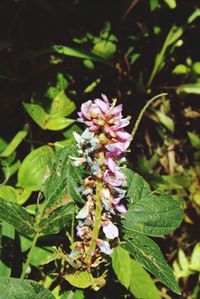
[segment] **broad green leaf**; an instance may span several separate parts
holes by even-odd
[[[192,252],[192,254],[190,264],[189,266],[191,270],[200,272],[200,243],[197,243],[194,248]]]
[[[47,202],[40,219],[39,226],[40,229],[43,234],[52,234],[57,233],[68,224],[71,220],[72,216],[72,212],[74,208],[74,205],[71,199],[67,196],[64,196],[59,199],[57,197],[56,202]]]
[[[174,132],[174,128],[175,128],[173,119],[168,116],[164,113],[160,111],[153,109],[155,110],[153,110],[156,115],[161,123],[172,133]]]
[[[178,254],[178,260],[181,267],[184,271],[188,271],[189,266],[189,262],[183,250],[181,249],[179,249]]]
[[[53,100],[52,105],[51,103],[50,116],[53,117],[62,117],[60,118],[67,116],[73,112],[76,108],[76,106],[73,101],[70,100],[66,95],[64,91],[65,90],[63,90],[59,92]]]
[[[84,289],[90,287],[93,283],[93,278],[91,274],[87,270],[85,271],[69,274],[64,275],[63,278],[69,282],[72,285],[78,288]]]
[[[15,250],[14,246],[15,232],[15,228],[11,225],[5,222],[2,222],[0,225],[0,277],[10,277],[13,265],[14,251]]]
[[[123,227],[125,231],[129,231],[140,232],[152,236],[161,236],[169,233],[179,226],[183,218],[183,205],[181,200],[175,200],[170,196],[166,194],[162,194],[158,196],[151,193],[136,203],[129,206],[128,211],[124,214],[123,218]]]
[[[200,95],[200,83],[190,83],[188,84],[180,85],[176,90],[177,94],[193,94]]]
[[[184,75],[188,73],[189,73],[190,69],[185,65],[183,64],[179,64],[173,69],[172,73],[178,75]]]
[[[68,148],[64,148],[57,152],[54,158],[51,162],[48,169],[48,177],[41,187],[45,197],[45,200],[42,205],[40,216],[40,220],[39,227],[43,234],[50,234],[57,233],[71,221],[72,216],[75,211],[74,202],[72,201],[84,202],[81,197],[78,191],[77,192],[77,187],[80,186],[82,181],[81,168],[73,166],[69,157],[71,155],[77,155],[74,145]]]
[[[32,280],[26,280],[15,278],[0,278],[0,299],[6,299],[4,298],[11,299],[56,299],[50,291],[46,289],[38,283]]]
[[[93,53],[107,60],[111,59],[115,53],[117,49],[116,45],[112,42],[108,40],[102,40],[95,44],[92,50]]]
[[[9,202],[2,199],[0,199],[0,219],[1,219],[14,226],[17,230],[23,234],[31,234],[34,232],[34,228],[32,220],[28,213],[24,208],[19,205],[15,203]]]
[[[200,75],[200,61],[197,62],[195,62],[192,66],[192,70],[196,73],[194,74]]]
[[[24,130],[18,132],[16,135],[12,140],[1,154],[0,156],[3,157],[9,157],[16,149],[26,136],[28,132],[28,128],[29,127],[25,126]]]
[[[45,197],[48,201],[50,205],[60,199],[64,197],[70,197],[77,202],[84,203],[84,201],[81,196],[77,189],[82,183],[82,167],[75,167],[72,165],[72,161],[69,156],[77,157],[77,153],[76,149],[74,145],[70,146],[72,147],[62,149],[57,152],[55,157],[52,161],[49,168],[49,174],[50,174],[48,178],[45,182],[43,186],[43,190]]]
[[[25,109],[32,119],[42,128],[44,127],[46,122],[48,118],[48,115],[40,105],[27,103],[23,103],[23,105]]]
[[[131,260],[129,254],[126,250],[119,246],[113,249],[112,260],[112,266],[117,276],[117,277],[121,284],[122,284],[127,288],[129,287],[131,278],[131,271],[130,262]]]
[[[168,266],[157,244],[152,240],[146,236],[135,232],[131,232],[131,234],[125,236],[126,244],[122,245],[133,257],[133,258],[143,265],[145,269],[152,273],[154,275],[164,284],[174,292],[180,295],[180,290],[178,285],[174,277],[172,269]]]
[[[176,7],[176,0],[164,0],[164,1],[168,6],[170,9],[175,9]]]
[[[76,121],[73,119],[66,118],[62,117],[52,117],[50,116],[46,122],[43,128],[44,129],[48,129],[54,131],[61,130],[69,126]]]
[[[30,264],[36,267],[41,266],[39,265],[43,265],[44,261],[45,261],[47,256],[53,253],[52,247],[37,247],[37,246],[33,249],[31,257]]]
[[[2,138],[0,136],[0,156],[1,154],[5,149],[7,146],[7,145],[6,141]]]
[[[137,298],[148,299],[161,299],[161,296],[152,279],[148,273],[144,270],[140,263],[132,259],[130,259],[131,277],[130,286],[130,290],[133,295]]]
[[[32,192],[30,190],[22,188],[16,188],[15,191],[17,199],[16,202],[21,205],[25,203],[28,199],[30,196]]]
[[[19,169],[18,176],[18,182],[19,186],[32,191],[36,191],[40,189],[42,182],[44,179],[45,172],[47,165],[52,157],[53,157],[53,150],[48,146],[43,146],[31,152],[23,161]]]
[[[52,50],[55,52],[68,56],[70,56],[83,59],[89,59],[100,62],[105,63],[107,62],[103,59],[103,58],[92,53],[84,50],[82,49],[77,49],[61,45],[54,45],[53,47],[52,45]]]
[[[187,132],[189,138],[191,143],[195,148],[200,149],[200,138],[196,133],[192,132]]]
[[[127,168],[126,167],[123,171],[126,177],[127,188],[127,192],[128,202],[131,204],[133,204],[139,201],[144,198],[151,192],[149,184],[139,175],[131,170]]]
[[[0,198],[6,200],[6,201],[15,202],[17,201],[17,198],[15,190],[12,186],[2,185],[0,185]]]

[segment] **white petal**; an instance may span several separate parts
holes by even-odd
[[[103,230],[105,235],[108,239],[113,239],[117,237],[118,237],[119,233],[117,226],[115,226],[110,220],[109,223],[105,226],[103,226]]]

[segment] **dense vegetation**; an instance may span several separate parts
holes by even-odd
[[[62,299],[105,298],[142,298],[146,299],[169,298],[199,299],[200,293],[199,280],[200,264],[199,222],[200,212],[200,134],[199,127],[200,109],[199,105],[200,87],[200,45],[199,41],[200,23],[200,1],[180,0],[101,0],[56,0],[2,0],[0,4],[0,89],[1,116],[0,129],[0,163],[1,169],[0,200],[0,298],[58,298]],[[117,219],[122,227],[120,234],[120,246],[113,241],[113,252],[100,269],[93,269],[92,274],[80,267],[75,273],[68,255],[74,244],[74,217],[83,206],[85,198],[77,191],[86,172],[81,168],[72,167],[70,156],[77,156],[73,133],[81,134],[85,127],[76,121],[82,103],[101,97],[101,93],[106,94],[109,99],[117,98],[123,105],[123,116],[131,115],[131,121],[128,129],[134,138],[126,155],[128,169],[124,171],[128,189],[126,197],[128,212],[122,220]],[[134,127],[140,113],[139,126]],[[184,208],[184,218],[181,226],[182,214]],[[148,102],[146,109],[139,113]],[[174,271],[167,266],[165,259]]]

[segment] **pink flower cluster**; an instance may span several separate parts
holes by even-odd
[[[87,128],[81,135],[74,133],[80,157],[71,157],[75,166],[85,163],[86,168],[89,172],[89,176],[85,178],[84,183],[80,190],[87,200],[85,204],[76,217],[79,221],[77,228],[77,236],[82,239],[82,246],[87,253],[92,237],[92,229],[95,218],[96,200],[95,202],[96,191],[96,180],[101,182],[100,194],[102,206],[101,224],[100,235],[105,234],[106,240],[98,237],[95,241],[101,253],[111,254],[112,250],[108,241],[118,237],[119,233],[117,226],[113,224],[112,219],[116,212],[122,213],[126,213],[126,208],[121,202],[125,196],[126,192],[125,187],[125,177],[122,171],[122,168],[126,160],[123,155],[127,150],[132,139],[131,135],[123,129],[129,124],[130,118],[123,118],[122,113],[122,105],[115,106],[116,102],[115,99],[111,105],[106,96],[102,94],[102,99],[95,99],[94,102],[88,101],[81,106],[81,112],[78,113],[80,122],[86,124]],[[92,253],[94,257],[98,252],[97,250]]]

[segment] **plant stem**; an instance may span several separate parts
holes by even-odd
[[[149,106],[152,102],[160,97],[165,96],[168,94],[166,93],[162,93],[160,94],[155,96],[148,101],[147,102],[146,104],[142,109],[136,121],[131,134],[132,136],[132,142],[134,138],[140,123],[145,112]]]
[[[102,209],[102,203],[100,195],[101,185],[102,184],[98,181],[96,184],[96,202],[95,219],[93,229],[91,242],[88,251],[86,258],[86,262],[89,264],[91,262],[92,252],[95,250],[96,246],[96,239],[98,238],[100,225]]]
[[[75,221],[75,204],[73,207],[72,216],[71,231],[71,242],[74,243],[74,235]]]
[[[39,236],[40,236],[39,232],[36,232],[35,236],[34,237],[32,242],[31,247],[27,256],[26,262],[23,268],[22,274],[21,274],[20,278],[23,279],[25,278],[26,272],[31,260],[33,251],[34,249]]]

